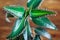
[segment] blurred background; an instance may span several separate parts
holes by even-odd
[[[11,23],[6,22],[5,17],[5,13],[7,13],[3,10],[3,6],[10,5],[20,5],[26,7],[24,8],[28,8],[26,6],[26,1],[28,0],[0,0],[0,40],[6,40],[7,35],[11,32],[13,24],[14,24],[15,20],[15,18],[10,18],[11,22]],[[56,31],[48,29],[45,29],[52,35],[53,39],[54,40],[60,40],[60,13],[59,15],[60,11],[60,0],[44,0],[44,1],[40,7],[39,5],[39,10],[41,8],[46,9],[53,10],[57,12],[57,15],[55,16],[49,16],[49,19],[57,26],[58,30]],[[31,22],[30,20],[31,26],[36,26]],[[47,40],[47,39],[43,37],[42,40]]]

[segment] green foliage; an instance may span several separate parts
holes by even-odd
[[[41,17],[37,18],[32,18],[32,21],[36,24],[44,28],[48,28],[52,29],[57,30],[56,26],[46,17]]]
[[[25,9],[23,8],[25,7],[19,6],[6,6],[5,5],[4,10],[9,12],[11,15],[22,18],[24,14]]]
[[[39,27],[35,29],[34,29],[37,34],[45,37],[49,39],[51,39],[51,37],[49,33],[43,28],[39,28]]]
[[[41,40],[40,36],[43,36],[49,39],[50,40],[52,40],[51,36],[45,29],[45,28],[49,28],[55,30],[57,29],[55,25],[47,18],[47,15],[51,15],[56,13],[55,12],[46,10],[38,9],[39,2],[41,5],[42,0],[28,0],[27,3],[27,5],[28,9],[26,11],[25,8],[21,6],[15,6],[17,5],[12,6],[14,5],[8,6],[4,6],[4,10],[8,12],[7,13],[6,18],[14,16],[15,17],[17,17],[17,19],[15,23],[11,33],[9,34],[11,35],[8,35],[7,39],[12,40]],[[33,22],[37,25],[39,26],[36,28],[32,27],[34,28],[31,28],[30,26],[28,18],[30,17]],[[34,30],[35,34],[35,36],[33,36],[32,31],[32,29]],[[7,21],[8,21],[8,20],[7,19]],[[21,37],[22,37],[22,38],[21,39]]]
[[[34,9],[38,7],[38,6],[41,2],[43,0],[28,0],[27,3],[27,7],[30,8],[30,7],[34,8]]]
[[[45,10],[44,10],[40,9],[42,10],[36,9],[32,10],[31,9],[30,16],[33,17],[39,17],[47,15],[55,14],[56,13],[51,11]]]
[[[24,23],[26,22],[24,20],[26,19],[24,18],[20,19],[17,19],[14,25],[13,29],[11,33],[7,38],[13,38],[17,36],[19,35],[17,34],[21,34],[23,30],[24,29],[25,29]]]

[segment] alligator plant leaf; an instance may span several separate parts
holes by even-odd
[[[25,11],[24,7],[20,6],[6,6],[5,5],[4,10],[7,11],[14,16],[21,18],[23,17]]]
[[[13,17],[11,15],[13,15],[14,17],[17,17],[17,19],[15,23],[11,33],[10,33],[10,35],[8,35],[7,39],[9,39],[9,40],[31,40],[32,37],[32,40],[42,40],[40,39],[40,36],[43,36],[49,39],[49,40],[52,40],[52,39],[49,33],[44,28],[50,28],[50,29],[54,29],[55,30],[57,29],[56,26],[46,17],[47,15],[55,14],[55,12],[52,11],[49,11],[49,10],[42,10],[42,9],[39,10],[37,7],[39,6],[39,2],[41,6],[41,2],[42,2],[42,0],[29,0],[27,1],[27,6],[28,7],[27,10],[24,9],[24,7],[21,6],[11,5],[10,6],[4,6],[4,10],[7,11],[6,18],[7,21],[9,22],[9,20],[8,17]],[[38,27],[37,28],[33,28],[33,30],[35,31],[36,34],[35,37],[32,36],[32,31],[30,26],[29,21],[27,21],[28,17],[31,18],[34,23],[38,25]],[[9,13],[11,13],[9,14]],[[10,14],[12,14],[10,15]],[[20,38],[20,39],[19,39]]]
[[[36,24],[45,28],[48,28],[56,30],[57,29],[55,25],[46,17],[41,17],[37,18],[32,18],[32,21]]]
[[[35,9],[30,11],[30,16],[33,17],[39,17],[49,15],[55,14],[55,12],[46,10],[41,10],[43,9],[39,10]]]
[[[34,29],[37,34],[45,37],[51,40],[52,39],[50,35],[44,28],[38,28],[40,27]]]
[[[27,3],[27,7],[29,8],[33,7],[31,8],[35,8],[38,7],[39,3],[41,3],[42,0],[28,0]]]
[[[23,34],[25,40],[31,40],[31,36],[32,32],[31,33],[31,28],[28,21],[26,21],[25,25],[26,23],[26,28]]]
[[[25,21],[25,17],[21,19],[17,19],[14,25],[13,29],[11,33],[7,38],[8,39],[14,38],[21,34],[22,33],[24,28],[26,27],[24,25]]]

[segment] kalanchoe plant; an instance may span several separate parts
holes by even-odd
[[[7,18],[10,17],[17,17],[16,21],[13,28],[11,33],[9,34],[11,35],[8,35],[7,39],[12,40],[41,40],[40,36],[43,36],[49,39],[50,40],[52,40],[52,38],[49,33],[45,30],[45,28],[49,28],[55,30],[57,29],[55,25],[47,18],[47,15],[55,14],[55,12],[47,10],[39,9],[38,8],[39,3],[41,6],[42,0],[28,0],[27,3],[27,7],[28,7],[26,11],[24,8],[25,7],[12,5],[8,6],[4,6],[4,10],[7,11],[6,15],[6,19],[9,23],[11,21]],[[39,26],[35,28],[33,26],[31,29],[30,24],[28,18],[30,18],[30,20],[31,20],[36,24]],[[35,34],[35,36],[31,36],[33,35],[32,32],[32,28],[34,30]],[[10,14],[9,15],[9,13],[10,13]]]

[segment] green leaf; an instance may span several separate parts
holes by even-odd
[[[30,8],[30,7],[34,8],[38,7],[39,3],[41,3],[42,0],[28,0],[27,3],[27,7]]]
[[[26,28],[23,34],[25,40],[31,40],[31,34],[32,34],[30,26],[28,21],[26,21],[25,25],[26,23]]]
[[[32,21],[36,24],[45,28],[49,28],[52,29],[57,30],[56,26],[46,17],[41,17],[37,18],[32,18]]]
[[[16,37],[22,33],[25,28],[24,23],[25,25],[25,17],[21,19],[17,19],[14,25],[13,29],[11,33],[7,38],[8,39],[12,38],[12,39]]]
[[[11,5],[13,6],[6,6],[5,5],[4,10],[7,11],[14,16],[21,18],[23,17],[25,10],[22,6],[15,6]]]
[[[33,17],[39,17],[49,15],[55,14],[55,12],[46,10],[37,10],[35,9],[30,11],[30,16]]]
[[[35,40],[41,40],[40,36],[38,35],[36,35],[34,39]]]
[[[34,29],[36,33],[37,34],[45,37],[51,40],[52,39],[50,35],[47,31],[42,28],[38,28],[40,27]]]

